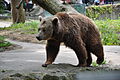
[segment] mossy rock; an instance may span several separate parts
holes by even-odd
[[[120,6],[120,4],[113,5],[109,4],[110,5],[106,5],[94,6],[96,5],[88,7],[87,6],[86,12],[86,16],[87,16],[93,19],[96,19],[100,17],[100,15],[105,14],[105,13],[110,14],[114,11],[116,10],[114,9]]]

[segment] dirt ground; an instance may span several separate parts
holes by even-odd
[[[38,40],[35,38],[35,34],[24,34],[20,31],[17,30],[15,31],[2,30],[1,32],[0,30],[0,35],[5,36],[5,37],[10,39],[13,40],[24,42],[38,43],[45,43],[45,41],[43,42],[36,41]],[[12,50],[23,48],[21,46],[14,44],[11,45],[11,46],[0,48],[0,52]]]
[[[38,43],[42,43],[41,44],[46,42],[44,41],[38,41],[36,38],[36,34],[26,34],[23,32],[18,30],[14,31],[8,30],[10,31],[6,30],[2,30],[1,32],[0,30],[0,35],[5,36],[10,39],[19,41],[24,42]]]

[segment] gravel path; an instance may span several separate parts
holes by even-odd
[[[15,41],[7,40],[14,44],[16,44],[22,46],[22,49],[11,50],[11,51],[0,52],[0,80],[39,80],[49,80],[47,79],[54,80],[94,80],[92,79],[99,80],[120,80],[120,46],[104,46],[104,48],[106,64],[99,67],[80,67],[82,68],[76,67],[71,66],[77,64],[77,60],[76,56],[72,50],[62,45],[60,48],[60,51],[58,55],[54,64],[50,65],[46,68],[41,67],[45,60],[45,44],[39,44],[20,42]],[[94,56],[93,57],[94,62],[96,58],[95,56]],[[87,78],[86,76],[87,74]],[[116,71],[113,71],[114,70]]]
[[[11,42],[15,44],[19,45],[23,47],[22,49],[12,50],[13,51],[0,52],[0,69],[15,70],[24,70],[22,69],[29,70],[33,70],[38,68],[42,66],[40,65],[43,64],[45,60],[45,45],[43,44],[41,44],[27,43],[14,41],[8,40]],[[108,67],[119,68],[120,70],[120,46],[104,46],[104,48],[106,64],[110,66]],[[64,47],[66,46],[61,46],[60,51],[56,59],[55,64],[62,63],[66,63],[75,65],[77,64],[77,60],[76,56],[72,50],[68,48]],[[96,58],[93,54],[93,59],[95,62]]]

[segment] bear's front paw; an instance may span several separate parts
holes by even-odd
[[[48,64],[42,64],[42,67],[47,67]]]
[[[87,64],[79,64],[75,66],[73,67],[87,67]]]
[[[102,64],[103,60],[104,62],[104,58],[98,58],[97,60],[97,64],[100,64],[98,65]]]

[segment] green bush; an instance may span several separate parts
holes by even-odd
[[[5,47],[7,47],[11,45],[11,43],[4,40],[6,38],[2,36],[0,36],[0,48]]]
[[[2,5],[2,0],[0,0],[0,13],[3,13],[4,7],[3,3]]]
[[[102,40],[104,45],[120,45],[120,33],[119,35],[120,31],[120,19],[118,20],[108,20],[110,19],[106,20],[102,21],[104,20],[97,20],[95,21],[97,25],[98,26],[101,33]]]
[[[97,20],[95,19],[99,19],[100,15],[106,14],[110,15],[108,14],[112,14],[112,12],[117,12],[115,11],[119,9],[116,8],[119,8],[120,4],[110,5],[112,4],[106,4],[108,5],[97,6],[93,5],[86,8],[86,16],[89,16],[87,17]],[[103,18],[106,19],[107,15],[106,17]]]
[[[0,36],[0,41],[4,41],[5,38],[2,36]]]
[[[8,30],[19,30],[23,32],[24,33],[33,34],[37,33],[38,29],[38,21],[33,21],[25,23],[20,23],[11,25],[11,27],[3,28],[0,29],[1,30],[5,30],[3,29]]]

